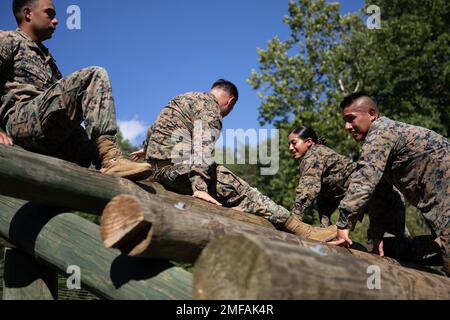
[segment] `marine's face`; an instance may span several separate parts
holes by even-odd
[[[41,0],[32,5],[31,5],[25,16],[36,36],[39,38],[39,41],[43,41],[51,38],[56,28],[58,21],[56,18],[56,11],[54,6],[52,0]]]
[[[370,112],[363,111],[354,104],[353,104],[343,110],[343,119],[345,123],[345,130],[351,134],[355,141],[364,141],[366,137],[372,123],[376,118],[376,116]]]
[[[305,154],[309,149],[313,143],[311,139],[310,138],[305,140],[301,139],[297,134],[293,133],[291,133],[288,138],[289,144],[289,149],[293,156],[296,160],[300,160]]]

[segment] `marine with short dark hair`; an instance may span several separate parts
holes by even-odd
[[[0,93],[1,97],[0,116],[0,128],[6,133],[0,133],[0,139],[7,144],[14,143],[30,151],[57,157],[87,167],[99,157],[102,172],[136,180],[147,177],[150,169],[148,164],[135,162],[125,159],[115,142],[117,130],[115,109],[110,80],[106,71],[99,67],[86,68],[63,78],[51,54],[42,42],[51,38],[57,26],[56,11],[52,0],[13,0],[13,12],[18,24],[17,31],[0,31]],[[83,121],[85,127],[80,126]]]
[[[393,185],[405,196],[406,200],[420,210],[441,248],[445,272],[450,276],[450,249],[449,245],[450,237],[450,164],[449,141],[444,137],[429,129],[400,122],[381,116],[377,105],[373,99],[362,93],[357,93],[346,97],[341,104],[342,113],[346,129],[356,141],[364,141],[358,163],[357,170],[351,175],[349,187],[344,198],[339,205],[340,217],[337,224],[339,240],[333,244],[349,245],[351,241],[348,236],[348,231],[354,227],[358,215],[371,198],[378,184],[383,178]]]

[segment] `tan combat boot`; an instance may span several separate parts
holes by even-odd
[[[96,141],[101,161],[101,172],[107,174],[115,175],[135,181],[142,180],[150,176],[152,168],[148,163],[139,163],[128,160],[124,157],[118,146],[115,144],[114,137],[110,136],[100,136]]]
[[[286,229],[291,232],[298,236],[320,241],[325,242],[332,240],[337,236],[337,228],[335,225],[324,228],[317,228],[302,222],[295,214],[291,214],[286,223],[285,226]]]

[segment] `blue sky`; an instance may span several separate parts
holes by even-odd
[[[118,120],[124,135],[137,145],[144,139],[146,128],[154,122],[160,111],[173,96],[190,91],[207,91],[216,79],[225,78],[235,83],[240,91],[240,99],[233,112],[224,120],[224,129],[259,129],[258,110],[260,103],[257,93],[245,82],[253,69],[258,69],[257,48],[266,48],[268,40],[276,36],[286,40],[289,34],[289,27],[283,23],[283,16],[288,14],[288,0],[230,0],[226,1],[212,0],[134,0],[124,1],[102,0],[54,0],[60,25],[52,39],[44,43],[51,51],[64,76],[84,67],[95,65],[104,67],[108,72],[112,81]],[[11,12],[11,0],[0,0],[0,30],[8,30],[17,28]],[[81,10],[81,30],[69,30],[65,24],[70,15],[66,11],[70,5],[77,5]],[[355,11],[363,6],[364,0],[340,1],[342,13]]]

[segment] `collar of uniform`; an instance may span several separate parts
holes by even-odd
[[[209,92],[205,92],[205,94],[215,101],[215,102],[218,106],[219,104],[216,98],[213,94]]]
[[[209,92],[205,92],[206,95],[212,99],[215,103],[217,107],[217,109],[221,119],[223,119],[223,118],[221,114],[219,103],[215,96],[211,93]]]
[[[42,44],[43,43],[39,44],[32,39],[28,34],[19,28],[17,28],[16,31],[19,35],[29,41],[29,46],[37,49],[41,51],[47,58],[47,60],[51,59],[52,57],[47,47],[46,47]]]
[[[28,34],[21,29],[19,28],[17,28],[16,31],[18,34],[27,40],[31,42],[35,45],[37,46],[37,43],[33,40],[32,39]]]
[[[367,135],[368,137],[371,133],[372,132],[378,129],[379,125],[387,120],[388,120],[388,118],[384,116],[381,116],[373,122],[369,129],[368,134],[367,132],[366,138],[367,140]]]
[[[317,144],[313,144],[310,148],[300,160],[299,159],[299,164],[300,164],[307,159],[313,156],[313,153],[315,153],[315,150],[320,146]]]

